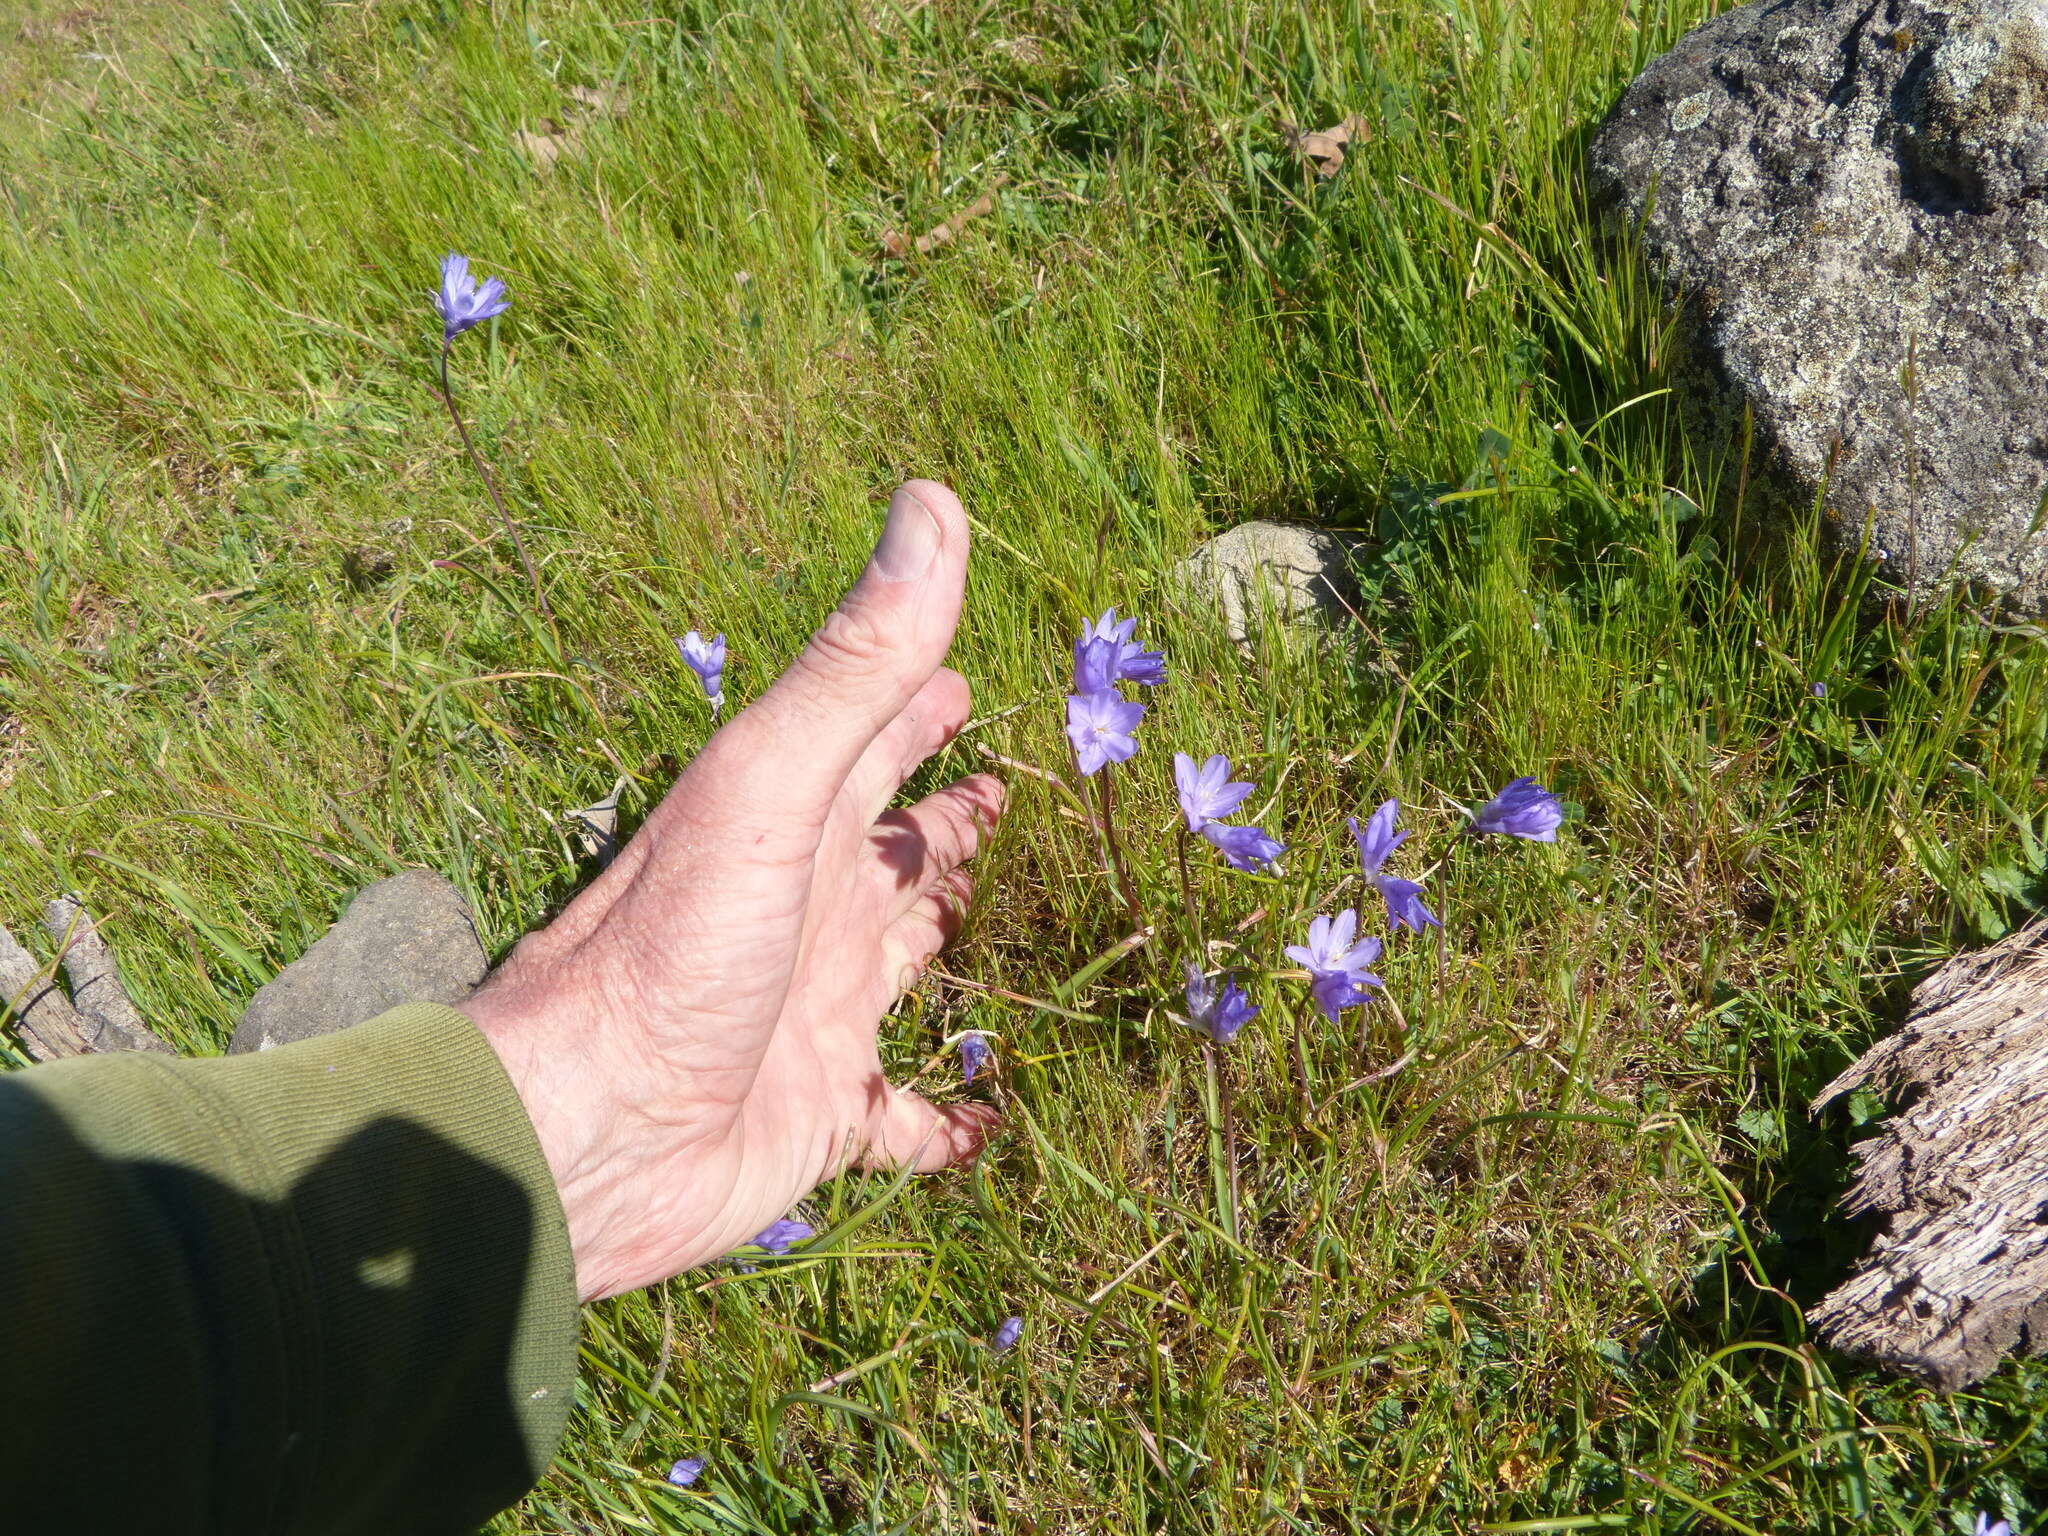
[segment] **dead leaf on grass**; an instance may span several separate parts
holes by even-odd
[[[76,40],[93,32],[103,18],[101,12],[93,7],[86,6],[72,9],[51,17],[25,19],[20,23],[17,33],[20,40],[28,42],[64,42]]]
[[[567,94],[572,101],[584,109],[603,116],[615,117],[625,115],[631,104],[631,92],[622,86],[608,85],[597,88],[575,85],[568,88]]]
[[[992,212],[996,205],[996,195],[1009,181],[1008,175],[998,175],[988,189],[962,210],[914,240],[902,231],[886,230],[879,240],[886,256],[905,261],[912,255],[923,256],[955,240],[967,224]]]
[[[517,129],[513,135],[515,146],[537,172],[548,172],[561,160],[581,152],[588,125],[600,118],[615,118],[624,114],[630,105],[630,93],[618,87],[595,88],[577,85],[568,88],[566,94],[571,104],[583,114],[566,123],[553,117],[541,119],[533,129]]]
[[[534,130],[520,129],[513,134],[515,145],[536,171],[547,172],[564,156],[575,152],[580,142],[582,129],[580,124],[565,125],[553,118],[543,118]]]
[[[585,856],[595,859],[600,869],[608,866],[616,852],[619,801],[630,780],[622,775],[605,798],[592,805],[569,812],[567,818],[572,833]]]
[[[1364,116],[1352,115],[1335,124],[1319,131],[1303,132],[1294,124],[1283,122],[1281,127],[1291,149],[1314,167],[1319,179],[1333,178],[1343,165],[1347,148],[1354,143],[1363,143],[1370,135],[1370,124]]]

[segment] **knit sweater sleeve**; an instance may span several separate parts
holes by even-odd
[[[560,1440],[572,1402],[577,1345],[576,1286],[562,1209],[528,1117],[492,1048],[462,1014],[413,1003],[331,1036],[246,1056],[184,1061],[137,1053],[76,1059],[0,1076],[0,1356],[13,1387],[0,1411],[0,1483],[19,1529],[233,1534],[463,1533],[517,1499],[541,1474]]]

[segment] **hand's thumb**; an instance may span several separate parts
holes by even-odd
[[[903,709],[942,664],[958,621],[964,591],[968,538],[966,516],[953,492],[934,481],[911,481],[895,492],[882,534],[861,577],[777,682],[712,741],[698,763],[707,776],[728,764],[746,775],[741,800],[773,805],[783,818],[824,811],[869,743]]]

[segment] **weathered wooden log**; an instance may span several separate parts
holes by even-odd
[[[50,970],[25,950],[5,927],[0,925],[0,1015],[11,1015],[26,1053],[38,1062],[87,1053],[84,1023],[56,983]]]
[[[1853,1149],[1862,1166],[1843,1204],[1851,1213],[1878,1212],[1890,1218],[1859,1270],[1809,1313],[1827,1342],[1949,1391],[1981,1381],[2008,1352],[2048,1353],[2048,919],[2040,920],[1986,950],[1956,958],[1915,989],[1907,1022],[1819,1093],[1813,1111],[1859,1086],[1896,1097],[1898,1106],[1878,1134]]]
[[[44,909],[44,926],[58,946],[74,1009],[82,1019],[86,1046],[93,1051],[140,1050],[176,1055],[173,1047],[149,1029],[127,993],[113,955],[89,911],[76,896],[66,895],[49,902]]]

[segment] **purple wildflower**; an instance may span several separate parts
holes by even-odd
[[[1022,1316],[1014,1316],[1004,1320],[994,1332],[989,1346],[991,1350],[998,1353],[1006,1351],[1014,1346],[1020,1339],[1024,1327]]]
[[[1119,648],[1114,640],[1084,637],[1074,643],[1074,678],[1076,693],[1084,695],[1110,691],[1117,681],[1116,670]]]
[[[723,704],[722,677],[727,655],[727,642],[722,632],[707,640],[694,628],[675,642],[684,662],[698,678],[710,703],[714,720]]]
[[[1825,682],[1815,681],[1810,686],[1810,695],[1817,699],[1822,699],[1828,696],[1828,689]]]
[[[1474,813],[1470,831],[1483,834],[1502,834],[1535,841],[1555,842],[1557,828],[1563,820],[1562,807],[1556,796],[1531,777],[1523,776],[1513,780],[1493,799]]]
[[[1196,963],[1186,962],[1186,995],[1190,1023],[1205,1032],[1217,1043],[1227,1044],[1259,1010],[1227,975],[1220,988],[1205,975]]]
[[[777,1221],[750,1240],[749,1246],[759,1247],[769,1254],[778,1255],[786,1254],[795,1243],[808,1239],[814,1235],[814,1227],[800,1220],[785,1218]]]
[[[1992,1524],[1989,1515],[1980,1511],[1977,1515],[1973,1536],[2011,1536],[2011,1529],[2009,1523],[2002,1519]]]
[[[1381,873],[1386,860],[1409,834],[1393,830],[1398,816],[1398,800],[1388,799],[1375,812],[1362,830],[1354,817],[1347,821],[1358,847],[1366,880],[1376,888],[1387,904],[1390,923],[1420,933],[1425,926],[1441,926],[1440,920],[1420,900],[1420,884]]]
[[[1259,872],[1285,851],[1285,845],[1256,826],[1242,826],[1211,822],[1201,827],[1201,835],[1218,849],[1232,868],[1247,872]]]
[[[506,311],[511,306],[502,280],[492,277],[479,286],[470,273],[468,257],[450,253],[442,259],[440,288],[435,297],[436,308],[444,321],[444,343],[463,332]]]
[[[1093,692],[1119,681],[1135,682],[1145,686],[1155,686],[1165,681],[1164,654],[1145,650],[1133,640],[1136,618],[1118,619],[1113,606],[1097,620],[1085,622],[1082,634],[1075,643],[1075,685],[1077,693]]]
[[[692,1456],[680,1459],[673,1463],[667,1474],[667,1481],[672,1485],[678,1487],[687,1487],[694,1483],[705,1469],[706,1463],[704,1458]]]
[[[992,1062],[994,1053],[985,1036],[980,1031],[970,1031],[962,1036],[959,1045],[964,1084],[971,1085],[976,1075]]]
[[[1108,764],[1128,760],[1137,749],[1134,733],[1145,713],[1145,706],[1125,700],[1112,691],[1105,690],[1071,696],[1067,700],[1067,734],[1076,753],[1082,775],[1091,776]]]
[[[1381,979],[1365,969],[1381,954],[1381,942],[1373,936],[1354,942],[1358,917],[1354,909],[1346,909],[1334,917],[1319,915],[1310,924],[1307,945],[1288,946],[1286,955],[1310,971],[1312,996],[1333,1023],[1343,1009],[1369,1000],[1366,987],[1383,987]]]
[[[1252,783],[1229,780],[1230,761],[1222,754],[1212,755],[1199,768],[1188,754],[1175,753],[1174,770],[1179,802],[1190,832],[1201,832],[1206,824],[1230,814],[1253,792]]]

